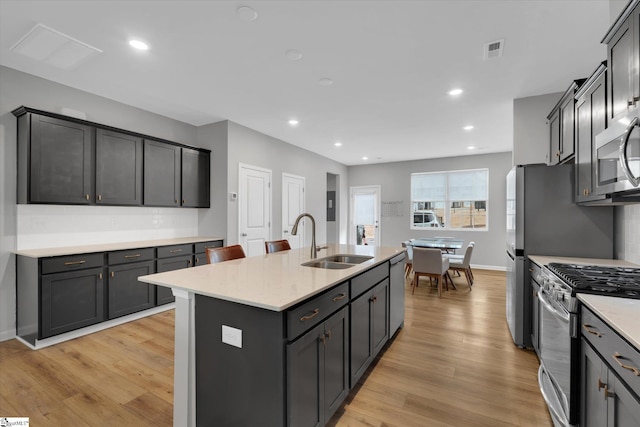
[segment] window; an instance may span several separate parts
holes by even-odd
[[[411,175],[411,229],[435,228],[466,229],[487,229],[488,219],[487,201],[488,197],[488,169],[425,173],[415,173]]]

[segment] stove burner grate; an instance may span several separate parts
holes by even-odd
[[[618,267],[611,267],[555,263],[550,263],[547,267],[572,287],[572,293],[581,292],[640,299],[640,268]]]

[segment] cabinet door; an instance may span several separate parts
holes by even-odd
[[[607,384],[607,372],[606,368],[597,354],[585,340],[581,339],[580,363],[581,399],[581,419],[580,426],[587,427],[602,427],[607,425],[607,406],[608,400],[604,395],[605,391],[603,386]]]
[[[287,345],[287,390],[288,426],[313,427],[324,425],[323,413],[324,403],[324,383],[321,370],[324,349],[325,333],[324,324],[319,324],[294,342]]]
[[[180,182],[181,148],[177,146],[155,141],[144,140],[144,204],[152,206],[180,206]]]
[[[104,302],[103,269],[99,268],[89,269],[62,273],[43,275],[41,279],[41,328],[40,339],[94,324],[104,320]]]
[[[575,106],[574,99],[571,95],[560,107],[560,122],[561,130],[559,150],[559,162],[561,163],[574,155],[574,135],[575,115],[574,108]]]
[[[210,207],[210,154],[207,152],[203,152],[186,148],[182,148],[182,178],[181,182],[182,196],[181,205],[187,207]]]
[[[634,41],[634,36],[633,17],[629,17],[621,26],[613,38],[607,45],[608,55],[609,85],[609,105],[610,109],[609,118],[615,119],[627,113],[628,109],[634,103],[634,73],[636,79],[638,75],[637,63],[636,65],[638,55],[635,51],[638,41]],[[633,15],[637,15],[638,7]]]
[[[635,427],[640,426],[640,401],[626,386],[619,378],[614,375],[612,371],[609,371],[609,381],[612,385],[613,389],[613,402],[610,403],[611,412],[608,425],[612,427]]]
[[[560,155],[560,139],[561,135],[560,116],[560,111],[556,110],[549,120],[550,142],[548,158],[548,165],[553,165],[558,164]]]
[[[371,299],[373,292],[369,291],[352,301],[350,305],[350,370],[351,374],[350,383],[350,387],[353,388],[368,366],[373,358],[372,350],[371,317]]]
[[[158,273],[192,267],[192,255],[184,255],[184,256],[169,258],[157,259],[157,271]],[[162,286],[157,286],[156,293],[156,305],[166,304],[174,301],[175,299],[170,288]]]
[[[389,337],[388,333],[389,329],[388,326],[389,314],[388,310],[389,285],[389,279],[385,279],[384,281],[377,285],[373,290],[371,297],[371,322],[372,344],[373,345],[372,352],[373,358],[377,355],[386,343]]]
[[[142,139],[134,136],[101,129],[96,129],[96,204],[125,205],[142,205],[142,194],[143,146]]]
[[[349,346],[348,307],[345,307],[325,321],[324,328],[325,335],[324,348],[324,422],[325,424],[337,410],[347,395],[349,390],[349,367],[348,362]]]
[[[153,307],[155,304],[155,286],[136,280],[141,276],[155,273],[155,261],[148,261],[109,267],[108,273],[108,318],[111,319]]]
[[[29,188],[29,203],[45,203],[88,204],[93,201],[93,168],[94,128],[68,121],[32,114],[31,119],[31,126]]]

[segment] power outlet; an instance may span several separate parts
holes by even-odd
[[[238,348],[242,348],[242,330],[228,326],[222,324],[222,342],[227,344]]]

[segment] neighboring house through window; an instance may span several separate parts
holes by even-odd
[[[487,230],[488,222],[488,169],[475,169],[469,170],[416,173],[411,174],[411,229],[439,228],[460,229],[476,229]]]

